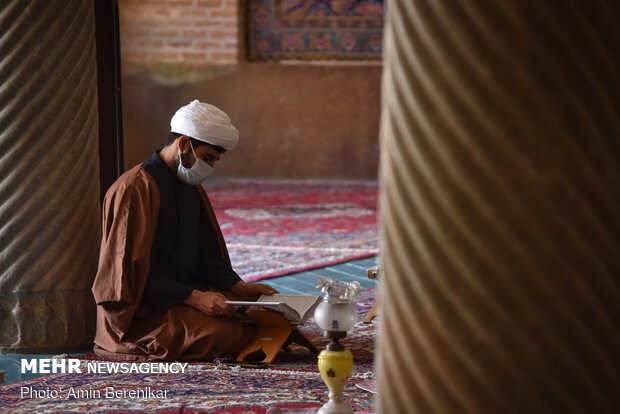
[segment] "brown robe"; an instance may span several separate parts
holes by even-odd
[[[165,312],[140,304],[149,271],[151,248],[155,234],[160,204],[160,194],[156,181],[139,164],[122,175],[107,191],[103,206],[102,237],[98,271],[92,289],[97,306],[97,327],[94,350],[96,354],[113,359],[126,360],[206,360],[235,357],[253,337],[254,328],[237,320],[221,316],[208,316],[195,308],[184,304],[174,305]],[[207,214],[218,240],[224,260],[230,263],[225,243],[207,194],[201,186],[197,186]],[[231,292],[222,292],[233,299]]]

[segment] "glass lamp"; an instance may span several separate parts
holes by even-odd
[[[354,326],[358,318],[357,312],[350,301],[360,290],[359,282],[338,282],[322,276],[317,282],[317,288],[324,293],[324,299],[317,307],[315,311],[315,320],[317,324],[324,332],[324,336],[332,340],[318,356],[318,367],[324,381],[329,389],[329,401],[320,408],[318,414],[336,414],[353,413],[352,409],[344,403],[342,391],[352,370],[353,364],[353,358],[351,352],[345,349],[339,340],[346,337],[347,331]]]

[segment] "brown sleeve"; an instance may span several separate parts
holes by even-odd
[[[103,307],[109,327],[121,337],[128,329],[139,304],[149,271],[150,253],[156,227],[160,202],[159,191],[154,179],[138,166],[125,173],[108,191],[104,200],[102,224],[102,238],[98,270],[92,289],[96,304]]]

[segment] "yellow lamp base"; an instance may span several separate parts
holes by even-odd
[[[351,372],[353,367],[353,357],[350,351],[346,350],[340,351],[333,351],[323,350],[318,357],[318,368],[321,375],[329,390],[329,401],[321,407],[317,414],[350,414],[354,412],[348,405],[343,402],[343,395],[342,391]]]

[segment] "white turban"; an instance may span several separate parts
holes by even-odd
[[[238,143],[239,132],[231,123],[231,121],[227,114],[215,106],[195,100],[177,110],[170,123],[171,128],[171,132],[182,134],[210,144],[220,146],[229,151]]]

